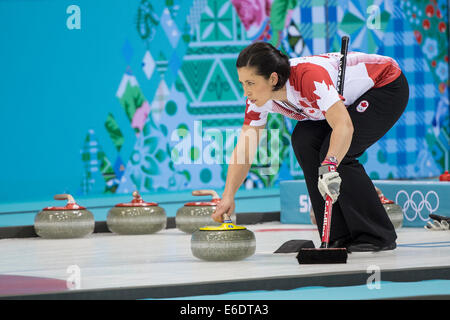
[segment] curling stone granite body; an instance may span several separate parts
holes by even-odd
[[[133,194],[133,200],[129,203],[121,203],[110,209],[107,218],[107,226],[110,231],[114,233],[126,235],[151,234],[162,230],[166,228],[167,218],[165,210],[157,205],[157,203],[149,202],[144,202],[140,195],[136,191]]]
[[[53,198],[57,200],[70,200],[65,207],[46,207],[35,216],[34,228],[37,235],[43,238],[54,239],[82,238],[94,232],[95,222],[93,214],[87,209],[76,204],[71,195],[57,195]]]
[[[403,211],[402,207],[397,204],[392,200],[389,199],[384,196],[382,192],[379,188],[375,187],[376,190],[380,200],[388,215],[395,229],[398,229],[402,227],[404,218],[403,215]]]
[[[198,196],[206,195],[210,195],[214,198],[209,201],[195,202],[191,202],[187,203],[177,211],[176,216],[176,227],[180,230],[186,233],[191,234],[196,231],[200,228],[207,225],[216,226],[220,226],[221,224],[214,221],[211,217],[215,210],[217,205],[221,200],[215,191],[211,190],[197,190],[192,192],[193,195]],[[231,220],[236,221],[236,214],[233,213],[231,216]]]
[[[403,212],[402,207],[397,204],[393,202],[391,203],[384,203],[383,205],[395,229],[398,229],[402,227],[403,223]]]
[[[221,230],[202,230],[202,228],[193,233],[191,239],[191,251],[194,256],[200,259],[208,261],[234,261],[244,259],[254,254],[256,249],[256,242],[254,233],[246,229],[235,230],[231,229]]]

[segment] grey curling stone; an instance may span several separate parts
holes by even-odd
[[[256,249],[256,242],[254,233],[244,227],[234,225],[228,217],[219,227],[215,226],[209,226],[203,227],[193,233],[191,237],[191,250],[193,255],[201,260],[212,261],[233,261],[242,260],[253,255]]]
[[[402,227],[404,218],[403,216],[403,212],[402,207],[390,200],[386,200],[391,202],[388,202],[382,203],[395,229],[398,229]]]
[[[138,235],[155,233],[166,228],[167,217],[164,209],[158,206],[158,204],[154,202],[145,202],[136,190],[133,194],[133,200],[129,203],[121,203],[110,209],[107,216],[107,226],[110,231],[117,234],[128,235]]]
[[[55,206],[46,207],[35,216],[34,227],[36,234],[40,237],[50,239],[58,239],[81,238],[93,233],[95,226],[95,222],[93,214],[84,207],[78,205],[72,196],[67,194],[54,195],[54,200],[66,200],[69,202],[63,207],[53,207]]]
[[[214,212],[217,205],[221,200],[217,193],[213,190],[194,190],[191,195],[198,196],[212,195],[212,201],[207,201],[191,202],[187,203],[182,207],[177,210],[175,221],[178,229],[186,233],[191,234],[196,231],[201,227],[209,225],[214,226],[220,226],[221,224],[211,219],[211,216]],[[236,216],[234,213],[230,216],[232,221],[236,221]]]
[[[402,227],[404,218],[403,215],[403,211],[402,207],[397,204],[393,201],[386,198],[382,192],[378,187],[375,187],[377,193],[381,202],[382,203],[385,210],[395,229],[398,229]]]

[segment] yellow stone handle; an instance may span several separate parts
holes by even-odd
[[[209,226],[201,227],[200,230],[209,231],[216,231],[235,230],[246,230],[246,227],[236,225],[232,222],[230,218],[227,214],[223,214],[224,221],[220,226]],[[226,221],[228,221],[229,222],[224,222]]]

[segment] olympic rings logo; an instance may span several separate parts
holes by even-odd
[[[414,221],[418,216],[423,221],[427,221],[431,218],[427,217],[423,217],[422,214],[423,209],[426,209],[427,213],[431,214],[436,211],[439,207],[439,197],[435,191],[428,191],[424,197],[422,192],[418,190],[413,191],[410,197],[406,190],[401,190],[396,194],[395,203],[403,207],[403,213],[405,218],[410,221]],[[410,218],[408,211],[410,209],[414,212],[414,216]]]

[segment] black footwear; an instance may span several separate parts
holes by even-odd
[[[329,248],[347,248],[351,239],[347,237],[343,238],[342,238],[332,241],[329,242]]]
[[[396,247],[396,243],[394,242],[384,246],[379,246],[369,243],[364,243],[352,244],[348,246],[347,247],[347,251],[350,252],[374,252],[383,251],[394,250]]]

